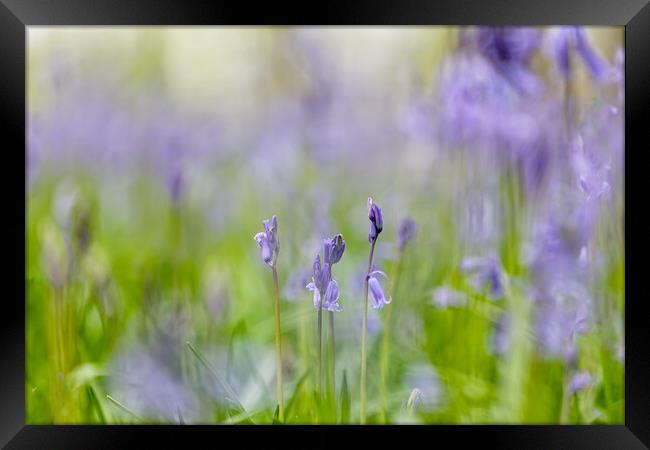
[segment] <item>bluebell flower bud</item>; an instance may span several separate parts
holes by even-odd
[[[375,241],[383,229],[383,221],[381,209],[373,201],[370,196],[368,199],[368,216],[371,223],[369,233],[369,242],[372,243]]]

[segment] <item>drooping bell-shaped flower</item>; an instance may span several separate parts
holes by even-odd
[[[375,275],[380,275],[387,279],[387,277],[384,272],[376,270],[368,273],[368,289],[372,296],[373,300],[372,308],[377,309],[381,309],[387,304],[391,303],[391,298],[386,299],[386,297],[380,284]]]
[[[339,290],[338,283],[334,280],[330,280],[327,286],[324,297],[322,303],[322,308],[329,311],[339,312],[343,310],[342,309],[338,302],[339,298]]]
[[[321,267],[320,255],[316,255],[313,267],[312,281],[305,287],[314,293],[313,299],[315,310],[323,309],[338,312],[342,310],[339,304],[339,289],[338,284],[331,276],[331,267],[329,263],[326,263]]]
[[[274,214],[271,221],[267,220],[263,220],[264,231],[257,233],[254,237],[255,240],[260,246],[262,258],[267,265],[274,266],[279,251],[280,245],[277,233],[278,224],[277,222],[277,218]]]

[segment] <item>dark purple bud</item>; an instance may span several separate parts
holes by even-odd
[[[368,199],[368,216],[371,223],[369,233],[369,242],[371,243],[375,241],[383,229],[383,221],[381,209],[373,201],[370,196]]]

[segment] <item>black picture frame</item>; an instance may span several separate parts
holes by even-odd
[[[625,306],[625,425],[599,426],[438,426],[330,427],[328,437],[343,431],[358,433],[362,439],[373,438],[383,440],[390,434],[403,434],[397,442],[422,438],[426,446],[445,441],[462,446],[466,443],[503,449],[510,448],[570,449],[648,448],[650,444],[650,363],[647,298],[643,297],[647,221],[644,217],[643,203],[643,155],[648,152],[646,119],[650,116],[650,6],[647,0],[554,0],[550,1],[504,0],[485,2],[466,0],[413,0],[398,4],[385,0],[330,1],[325,4],[259,3],[253,7],[245,2],[145,0],[0,0],[0,122],[5,129],[3,134],[5,166],[3,184],[6,267],[3,272],[5,288],[0,311],[0,443],[8,449],[29,448],[122,448],[137,440],[152,447],[161,443],[176,447],[198,437],[216,445],[227,435],[242,441],[268,433],[279,434],[292,433],[285,442],[317,443],[312,437],[320,430],[306,426],[277,427],[145,426],[45,426],[25,425],[25,280],[26,215],[21,194],[26,195],[26,173],[16,169],[26,166],[25,143],[26,84],[25,80],[27,27],[42,25],[231,25],[235,24],[388,25],[613,25],[625,27],[625,144],[625,196],[629,206],[625,211],[625,282],[627,292]]]

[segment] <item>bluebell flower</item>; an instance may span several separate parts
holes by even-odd
[[[416,236],[417,232],[417,226],[414,220],[410,218],[405,218],[401,223],[398,229],[397,236],[398,234],[398,250],[403,251],[407,244]]]
[[[331,238],[324,240],[324,245],[323,258],[325,264],[330,264],[330,266],[340,261],[341,258],[345,250],[346,243],[341,234],[339,234]]]
[[[503,76],[514,86],[524,92],[530,94],[538,92],[541,86],[540,80],[529,70],[528,65],[532,55],[539,47],[541,35],[539,31],[533,28],[521,27],[480,27],[476,35],[478,49],[482,55],[490,61],[498,72]]]
[[[549,36],[549,45],[548,52],[555,61],[556,67],[564,79],[568,79],[571,69],[571,55],[575,51],[586,66],[591,77],[598,81],[603,81],[610,71],[607,64],[600,55],[599,56],[587,39],[584,29],[577,27],[562,27],[550,31]]]
[[[313,301],[315,309],[325,309],[329,311],[340,312],[342,309],[338,302],[339,300],[339,290],[338,283],[332,279],[331,270],[331,264],[325,263],[321,268],[321,262],[320,255],[317,255],[313,264],[313,270],[312,281],[305,287],[314,293]]]
[[[277,233],[278,224],[277,222],[277,218],[274,214],[270,223],[268,220],[263,220],[264,232],[257,233],[254,237],[255,240],[260,246],[262,258],[266,264],[272,267],[275,263],[275,261],[279,252],[280,245]]]
[[[573,377],[569,383],[568,388],[569,392],[573,394],[578,392],[592,385],[594,381],[590,373],[586,372],[577,372]]]
[[[343,310],[342,309],[338,302],[339,300],[339,290],[338,283],[332,279],[328,283],[322,303],[322,308],[329,311],[339,312]]]
[[[480,289],[488,288],[490,298],[495,299],[500,299],[504,296],[502,279],[503,273],[501,266],[496,256],[488,257],[469,257],[464,259],[461,263],[460,267],[463,272],[475,275],[472,282],[475,288]]]
[[[386,299],[382,288],[376,276],[376,275],[380,275],[387,279],[387,277],[384,272],[377,270],[371,272],[367,275],[368,287],[369,291],[372,295],[373,300],[374,302],[372,306],[375,309],[381,309],[387,304],[391,303],[391,298]]]
[[[467,296],[463,293],[455,290],[446,286],[441,286],[433,291],[432,299],[433,305],[440,309],[445,309],[451,307],[463,307],[467,302]]]
[[[374,203],[372,198],[370,196],[368,199],[368,216],[371,223],[369,233],[369,242],[372,243],[375,241],[383,229],[383,221],[381,209]]]

